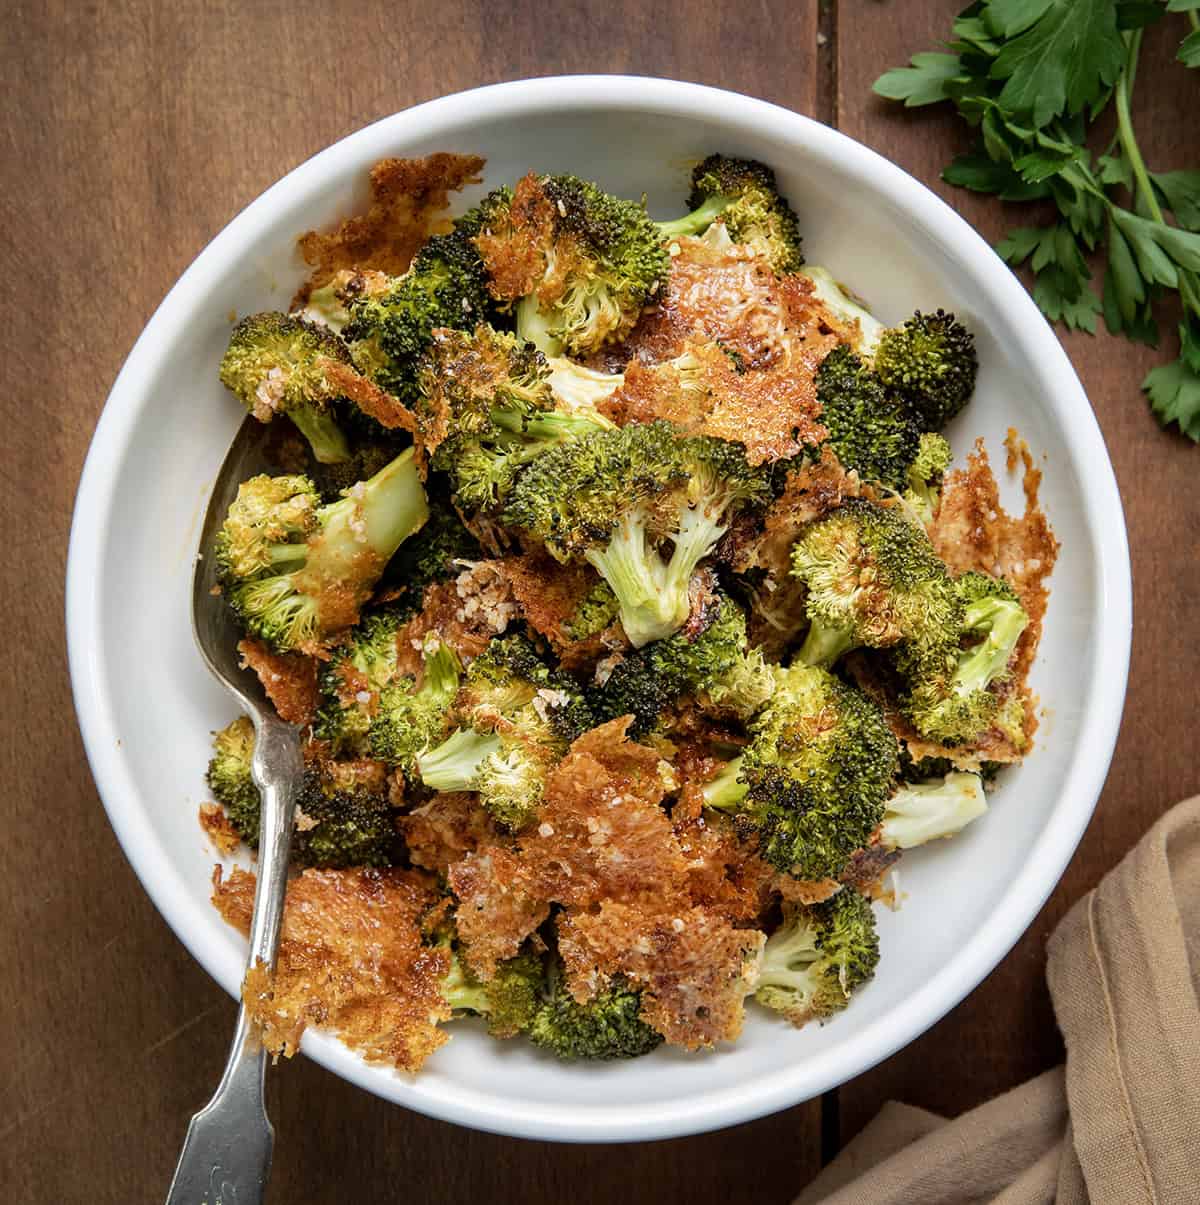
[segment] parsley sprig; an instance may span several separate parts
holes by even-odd
[[[1110,331],[1156,347],[1160,336],[1154,306],[1173,291],[1181,306],[1178,358],[1152,370],[1142,384],[1162,425],[1176,424],[1189,438],[1200,443],[1200,170],[1150,171],[1141,152],[1130,112],[1145,26],[1177,13],[1188,23],[1177,56],[1187,67],[1200,67],[1200,0],[976,0],[957,17],[946,51],[915,54],[910,66],[889,71],[875,82],[876,93],[914,107],[950,101],[978,134],[971,152],[958,156],[942,173],[949,183],[1011,201],[1052,201],[1058,218],[1045,226],[1012,228],[996,249],[1013,266],[1028,262],[1035,276],[1034,299],[1051,320],[1094,334],[1099,314]],[[1088,147],[1095,121],[1112,105],[1117,131],[1103,152]],[[1100,247],[1107,257],[1102,286],[1098,292],[1088,258]]]

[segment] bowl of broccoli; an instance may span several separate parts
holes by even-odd
[[[199,518],[223,455],[246,414],[261,423],[273,470],[244,481],[210,555],[255,673],[292,683],[276,707],[304,729],[306,770],[291,853],[298,920],[273,982],[255,981],[269,1043],[310,1057],[382,1098],[461,1125],[564,1142],[649,1140],[727,1126],[809,1099],[861,1072],[932,1026],[1005,956],[1056,884],[1091,817],[1117,737],[1131,640],[1129,560],[1118,490],[1090,405],[1055,335],[1002,261],[946,204],[894,165],[837,132],[774,105],[695,85],[640,78],[570,77],[498,85],[420,105],[353,134],[292,171],[234,219],[195,260],[148,323],[111,391],[80,482],[68,562],[67,620],[72,681],[87,754],[111,823],[150,897],[194,956],[233,996],[242,992],[243,923],[259,829],[250,726],[206,672],[191,639],[189,601]],[[412,246],[358,259],[327,232],[371,203],[362,188],[381,164],[438,164],[468,162]],[[306,1002],[296,994],[317,950],[341,995]],[[383,934],[368,951],[345,936],[358,928]]]

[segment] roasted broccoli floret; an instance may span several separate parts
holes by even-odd
[[[591,183],[569,175],[527,176],[519,182],[513,193],[494,193],[485,203],[476,242],[487,270],[492,294],[499,302],[516,303],[517,331],[548,355],[587,355],[621,338],[631,329],[666,274],[669,260],[658,230],[641,204],[612,197]]]
[[[695,168],[692,175],[692,191],[687,203],[692,211],[683,218],[658,224],[660,236],[666,239],[701,234],[719,217],[733,242],[749,244],[768,259],[774,269],[781,274],[794,272],[804,264],[797,218],[788,203],[778,192],[774,172],[762,163],[713,154]]]
[[[962,612],[956,640],[930,646],[923,645],[899,650],[897,663],[910,688],[902,701],[906,714],[922,736],[950,745],[971,741],[995,723],[1004,728],[1018,745],[1023,743],[1022,725],[1023,711],[1019,698],[1004,699],[995,689],[1004,679],[1015,647],[1029,620],[1014,591],[1004,581],[973,571],[953,580],[953,592]]]
[[[444,997],[454,1010],[469,1012],[486,1017],[489,1035],[499,1038],[509,1038],[528,1030],[541,1006],[544,975],[542,960],[534,954],[526,953],[499,963],[492,978],[485,982],[477,980],[458,956],[452,953],[450,972],[443,978],[441,987]]]
[[[332,415],[330,404],[344,392],[330,376],[331,365],[350,366],[350,354],[335,332],[282,313],[268,312],[245,317],[235,326],[220,366],[220,378],[260,422],[268,422],[279,413],[286,414],[307,439],[317,460],[326,464],[349,460],[351,455],[345,436]]]
[[[874,368],[884,384],[902,398],[925,431],[939,431],[964,408],[973,391],[978,369],[973,335],[952,315],[941,309],[932,314],[916,313],[899,327],[884,330],[874,353]]]
[[[810,907],[796,907],[786,912],[780,928],[766,940],[754,999],[800,1027],[812,1019],[825,1020],[846,1007],[853,992],[873,976],[880,954],[873,910],[867,898],[845,887],[827,901]]]
[[[909,849],[935,839],[953,836],[988,810],[981,776],[973,773],[951,771],[942,778],[903,784],[887,802],[881,830],[881,842],[890,848]]]
[[[291,857],[295,865],[331,868],[391,865],[397,853],[397,838],[392,818],[393,813],[387,796],[363,782],[355,766],[331,761],[320,771],[307,770],[296,803],[296,818]],[[214,736],[214,754],[208,769],[208,784],[239,836],[251,848],[259,847],[261,800],[250,769],[256,739],[250,718],[242,716]]]
[[[730,716],[743,722],[748,721],[758,714],[773,695],[776,685],[775,675],[777,667],[766,659],[760,647],[747,648],[744,655],[735,659],[726,673],[715,678],[702,687],[699,702],[703,709]]]
[[[573,740],[593,726],[593,715],[581,691],[569,676],[548,666],[525,637],[517,635],[493,639],[485,651],[471,663],[454,709],[464,725],[440,744],[419,754],[419,775],[426,786],[439,791],[478,791],[481,801],[496,821],[512,831],[520,831],[534,818],[541,803],[548,774]]]
[[[420,438],[431,452],[433,468],[450,472],[455,502],[466,511],[493,511],[506,499],[521,468],[557,443],[588,431],[612,428],[613,424],[592,410],[556,411],[545,357],[532,345],[519,337],[481,325],[472,332],[436,330],[419,369],[419,400],[416,407]]]
[[[328,744],[335,755],[350,754],[363,757],[369,750],[368,735],[380,693],[397,675],[397,634],[407,614],[395,606],[367,614],[321,667],[319,678],[320,703],[313,733]]]
[[[578,1003],[560,984],[557,976],[552,974],[548,996],[540,1005],[529,1027],[527,1036],[536,1045],[553,1053],[563,1060],[581,1059],[602,1061],[638,1057],[651,1051],[662,1043],[662,1036],[640,1018],[641,994],[618,978],[585,1003]]]
[[[335,502],[360,481],[365,481],[381,470],[406,448],[411,441],[407,438],[384,428],[356,409],[343,412],[341,424],[349,442],[349,458],[335,464],[323,464],[312,458],[306,474],[317,488],[323,501]]]
[[[862,479],[899,492],[908,484],[910,470],[919,454],[920,433],[906,406],[887,392],[879,379],[847,345],[840,345],[827,356],[816,374],[817,395],[822,407],[821,421],[829,433],[829,442],[843,466],[857,471]]]
[[[897,772],[898,746],[880,708],[871,699],[820,668],[796,665],[775,671],[776,692],[749,727],[751,739],[744,753],[703,789],[706,806],[734,815],[739,825],[757,834],[761,855],[774,866],[806,881],[839,876],[854,851],[867,845],[882,816]]]
[[[207,781],[216,801],[221,804],[232,826],[244,842],[253,848],[257,848],[259,836],[260,796],[251,774],[251,762],[255,745],[255,735],[252,721],[244,714],[213,735],[213,755],[208,765]]]
[[[807,265],[798,272],[812,284],[814,296],[826,309],[853,351],[869,362],[886,327],[866,309],[864,304],[852,294],[824,267]]]
[[[902,642],[941,642],[956,628],[960,606],[948,575],[924,531],[906,518],[900,509],[879,506],[862,499],[847,499],[840,507],[808,527],[792,549],[793,574],[807,585],[806,610],[812,625],[798,656],[805,664],[828,665],[850,649],[860,646],[883,648]]]
[[[587,368],[564,357],[547,357],[549,375],[547,379],[558,409],[568,412],[594,413],[597,406],[624,385],[624,375],[620,373],[612,374]]]
[[[432,633],[425,639],[422,682],[419,687],[409,677],[394,678],[379,690],[374,713],[370,718],[367,737],[370,756],[411,774],[418,754],[443,736],[446,726],[447,717],[459,687],[461,665],[454,650]]]
[[[466,229],[457,228],[453,233],[433,236],[418,252],[405,275],[375,282],[350,297],[349,320],[342,333],[358,369],[408,405],[417,397],[418,366],[436,328],[472,329],[487,317],[489,302],[480,257]]]
[[[904,499],[925,526],[931,523],[938,508],[943,477],[952,460],[952,451],[948,442],[939,434],[927,432],[921,435],[917,454],[907,471],[907,487],[904,492]]]
[[[399,851],[398,838],[393,819],[394,813],[386,794],[360,781],[354,768],[332,763],[320,772],[309,770],[297,801],[296,825],[292,846],[292,860],[296,865],[335,869],[351,867],[393,865]]]
[[[381,585],[401,588],[405,602],[419,603],[426,587],[431,584],[451,579],[463,571],[460,562],[472,562],[481,559],[483,554],[477,539],[467,528],[450,502],[431,490],[429,501],[429,518],[421,530],[404,542],[389,562],[381,579]]]
[[[619,613],[619,603],[609,584],[601,579],[585,594],[564,626],[564,632],[572,640],[584,640],[605,630],[615,622]]]
[[[428,512],[423,487],[410,448],[338,502],[319,507],[317,490],[307,478],[256,476],[241,485],[214,546],[224,593],[246,630],[275,648],[313,651],[332,635],[353,624],[387,562],[403,540],[423,526]]]
[[[636,650],[617,663],[594,697],[594,707],[600,722],[625,715],[635,716],[628,733],[635,739],[656,729],[665,711],[683,696],[697,694],[725,681],[747,655],[746,618],[738,606],[729,599],[718,595],[709,602],[698,623]]]
[[[560,561],[580,555],[608,582],[619,600],[621,623],[635,648],[670,635],[682,626],[690,610],[688,590],[693,571],[718,542],[735,512],[744,506],[763,504],[769,496],[768,472],[749,468],[741,445],[706,437],[680,438],[669,423],[658,422],[583,435],[547,451],[520,475],[503,513],[504,521],[539,538]],[[660,553],[659,545],[670,545],[669,555]]]

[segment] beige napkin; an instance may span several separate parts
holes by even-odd
[[[952,1121],[893,1101],[802,1193],[794,1205],[1139,1205],[1199,1205],[1200,1193],[1200,799],[1184,801],[1156,823],[1124,860],[1063,919],[1048,943],[1048,982],[1067,1051],[1066,1063]]]

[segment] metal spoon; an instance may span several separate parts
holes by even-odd
[[[262,800],[257,879],[246,969],[260,963],[274,967],[280,931],[295,801],[303,772],[299,729],[278,719],[253,671],[241,668],[236,647],[240,634],[223,599],[212,591],[217,583],[212,544],[242,480],[269,469],[262,455],[262,425],[247,417],[223,462],[208,503],[193,580],[192,618],[195,641],[211,672],[232,692],[253,721],[256,737],[251,770]],[[265,1109],[264,1080],[266,1055],[256,1028],[241,1005],[234,1038],[221,1081],[209,1103],[192,1117],[167,1199],[167,1205],[253,1205],[261,1201],[270,1170],[274,1131]]]

